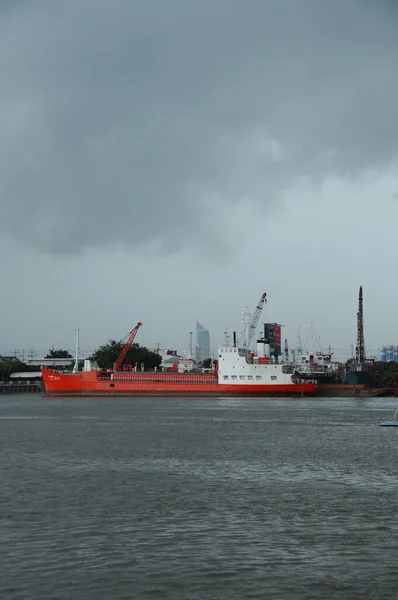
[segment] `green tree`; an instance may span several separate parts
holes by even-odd
[[[45,358],[61,358],[59,359],[66,358],[73,358],[71,354],[66,350],[60,349],[54,349],[54,347],[53,347],[46,356]]]
[[[122,364],[128,364],[134,367],[136,363],[139,370],[143,363],[146,370],[154,369],[154,367],[160,367],[162,359],[157,353],[137,344],[133,344],[127,353],[125,358]],[[118,342],[114,340],[109,340],[108,343],[101,346],[93,353],[91,360],[95,361],[101,368],[111,369],[118,358],[124,345],[122,341]]]
[[[0,360],[0,380],[8,380],[11,374],[25,369],[25,365],[18,360],[11,359],[9,360]]]

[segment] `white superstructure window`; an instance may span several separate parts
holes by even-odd
[[[233,380],[237,380],[237,376],[236,375],[232,375],[231,378]]]
[[[224,380],[228,380],[229,378],[229,376],[228,375],[224,375],[223,378]]]
[[[261,380],[262,378],[262,376],[260,375],[256,375],[256,380]]]
[[[245,378],[245,376],[244,375],[240,375],[239,378],[240,380],[244,380]]]
[[[277,376],[271,376],[271,380],[277,380]]]
[[[248,380],[253,380],[253,376],[252,375],[248,375]]]

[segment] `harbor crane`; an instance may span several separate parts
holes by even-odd
[[[255,310],[248,329],[244,333],[242,337],[242,345],[241,343],[242,348],[248,350],[250,346],[254,334],[257,327],[260,316],[264,305],[267,301],[266,297],[266,293],[263,293],[259,301]]]
[[[114,364],[114,371],[118,371],[121,370],[122,365],[128,351],[131,347],[133,343],[137,333],[142,324],[141,322],[137,322],[136,326],[130,331],[129,336],[117,360]]]

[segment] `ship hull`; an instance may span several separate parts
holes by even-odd
[[[50,397],[61,396],[77,397],[116,396],[139,396],[154,397],[158,396],[207,397],[274,397],[298,397],[316,395],[316,384],[309,383],[249,385],[235,384],[219,384],[216,377],[211,375],[185,376],[165,376],[155,375],[131,376],[125,379],[120,375],[120,379],[100,378],[94,371],[80,374],[65,374],[42,370],[46,396]]]
[[[317,384],[317,395],[323,397],[372,397],[391,396],[391,391],[387,388],[372,388],[366,385],[362,384],[355,385],[351,384],[335,384]]]

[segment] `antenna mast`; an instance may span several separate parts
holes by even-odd
[[[363,314],[363,293],[362,286],[360,286],[359,291],[358,305],[357,320],[357,335],[356,358],[356,362],[359,364],[363,364],[365,357],[364,335]]]

